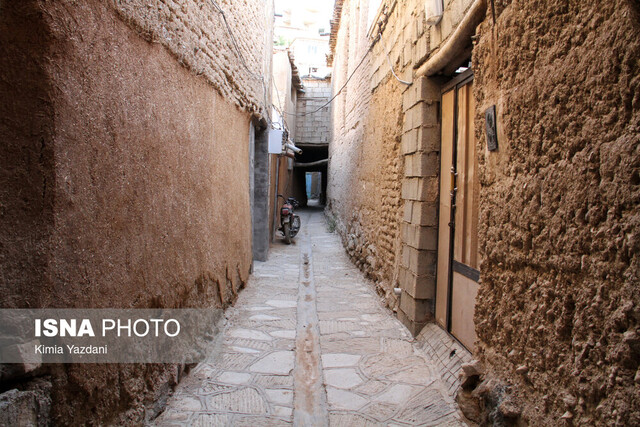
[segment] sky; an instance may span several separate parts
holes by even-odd
[[[327,33],[329,30],[329,22],[333,14],[334,0],[275,0],[275,9],[276,13],[281,13],[282,10],[286,8],[292,8],[301,12],[302,13],[309,13],[318,12],[320,19],[326,23]]]

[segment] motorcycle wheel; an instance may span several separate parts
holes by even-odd
[[[301,224],[300,219],[298,215],[294,215],[293,217],[293,221],[291,227],[291,237],[295,237],[299,231],[301,226]]]
[[[290,244],[291,242],[290,224],[289,223],[285,223],[284,225],[283,223],[283,228],[284,240],[286,244]]]

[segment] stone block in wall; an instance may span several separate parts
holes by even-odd
[[[419,38],[414,46],[413,55],[413,64],[415,68],[420,65],[425,61],[429,54],[428,38],[424,35]]]
[[[404,117],[404,123],[403,132],[413,129],[426,124],[438,124],[439,105],[435,102],[429,103],[423,102],[419,102],[406,111]]]
[[[403,67],[404,67],[408,66],[411,61],[412,57],[413,48],[413,44],[409,38],[405,43],[403,53],[403,59],[402,63]]]
[[[412,28],[415,24],[413,17],[410,15],[403,15],[406,20],[403,27],[402,32],[404,41],[412,41],[413,39],[413,35],[416,31]]]
[[[418,323],[427,323],[432,317],[432,300],[428,299],[416,299],[403,290],[400,300],[400,309],[408,318],[411,322]]]
[[[437,255],[436,251],[426,250],[419,250],[403,243],[402,252],[401,264],[417,275],[430,275],[434,276],[436,272],[437,259]]]
[[[435,152],[424,153],[426,152],[417,152],[406,156],[405,157],[405,177],[422,177],[437,176],[439,168],[439,154]]]
[[[428,125],[426,126],[422,126],[408,131],[402,135],[402,154],[409,154],[417,152],[415,151],[434,152],[439,151],[440,145],[440,127],[437,125]]]
[[[420,100],[418,94],[418,86],[414,81],[414,84],[408,87],[403,94],[403,111],[405,112],[409,109],[417,104]]]
[[[413,204],[416,203],[415,201],[407,200],[404,205],[404,213],[403,220],[406,222],[410,223],[412,222]]]
[[[5,426],[34,426],[43,427],[51,424],[49,416],[51,405],[51,383],[44,380],[37,380],[30,384],[30,390],[22,390],[12,389],[0,394],[0,425]]]
[[[415,299],[433,299],[435,295],[436,282],[435,275],[418,275],[402,265],[399,270],[399,275],[398,280],[403,292],[405,292]]]
[[[425,125],[419,128],[418,129],[418,150],[428,152],[432,151],[436,152],[440,152],[440,124],[434,125]]]
[[[402,198],[406,200],[412,200],[430,202],[437,202],[438,198],[438,180],[436,176],[422,178],[414,177],[404,178],[402,184]]]
[[[437,228],[435,227],[422,226],[405,222],[403,222],[401,226],[401,234],[403,243],[416,249],[423,250],[436,250],[437,246]]]
[[[417,79],[415,83],[419,99],[428,102],[439,102],[441,98],[441,82],[439,78],[436,78],[423,76]]]
[[[14,360],[18,360],[21,362],[8,365],[12,367],[11,372],[18,373],[21,375],[27,374],[39,368],[42,363],[42,357],[37,354],[33,354],[33,347],[40,344],[39,340],[33,340],[26,343],[6,346],[3,350],[4,356]]]
[[[412,223],[424,226],[438,226],[438,204],[434,202],[424,202],[414,201],[409,205],[412,211],[410,215]]]
[[[424,8],[420,7],[417,11],[417,15],[415,19],[416,23],[416,29],[415,38],[416,40],[422,37],[426,34],[425,29],[427,26]]]
[[[441,83],[438,78],[427,77],[423,77],[417,78],[411,86],[403,93],[403,110],[405,112],[419,103],[422,102],[429,104],[440,101],[441,97]],[[437,115],[432,122],[421,124],[438,124]]]
[[[424,327],[430,323],[430,321],[416,322],[410,319],[408,315],[405,314],[402,310],[398,310],[397,314],[398,320],[400,320],[402,324],[406,327],[413,336],[417,336],[421,331]],[[431,319],[431,317],[428,318]]]

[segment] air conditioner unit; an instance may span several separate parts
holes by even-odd
[[[443,8],[443,0],[425,0],[425,12],[426,20],[427,24],[431,25],[435,25],[439,23],[442,18],[444,6]]]

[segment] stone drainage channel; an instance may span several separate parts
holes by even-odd
[[[291,246],[278,241],[273,245],[267,262],[257,263],[246,289],[242,291],[234,307],[226,311],[227,320],[207,363],[201,363],[182,381],[168,401],[164,412],[149,424],[165,426],[182,425],[263,426],[295,425],[299,426],[464,425],[445,384],[435,366],[425,355],[399,321],[381,305],[372,287],[347,257],[337,235],[327,231],[323,213],[319,210],[302,211],[302,231]]]
[[[300,279],[299,284],[297,314],[296,353],[294,375],[294,426],[327,425],[328,417],[326,398],[320,361],[320,338],[318,324],[318,315],[316,309],[316,292],[313,278],[312,257],[312,252],[306,230],[302,233],[303,241],[301,247]]]

